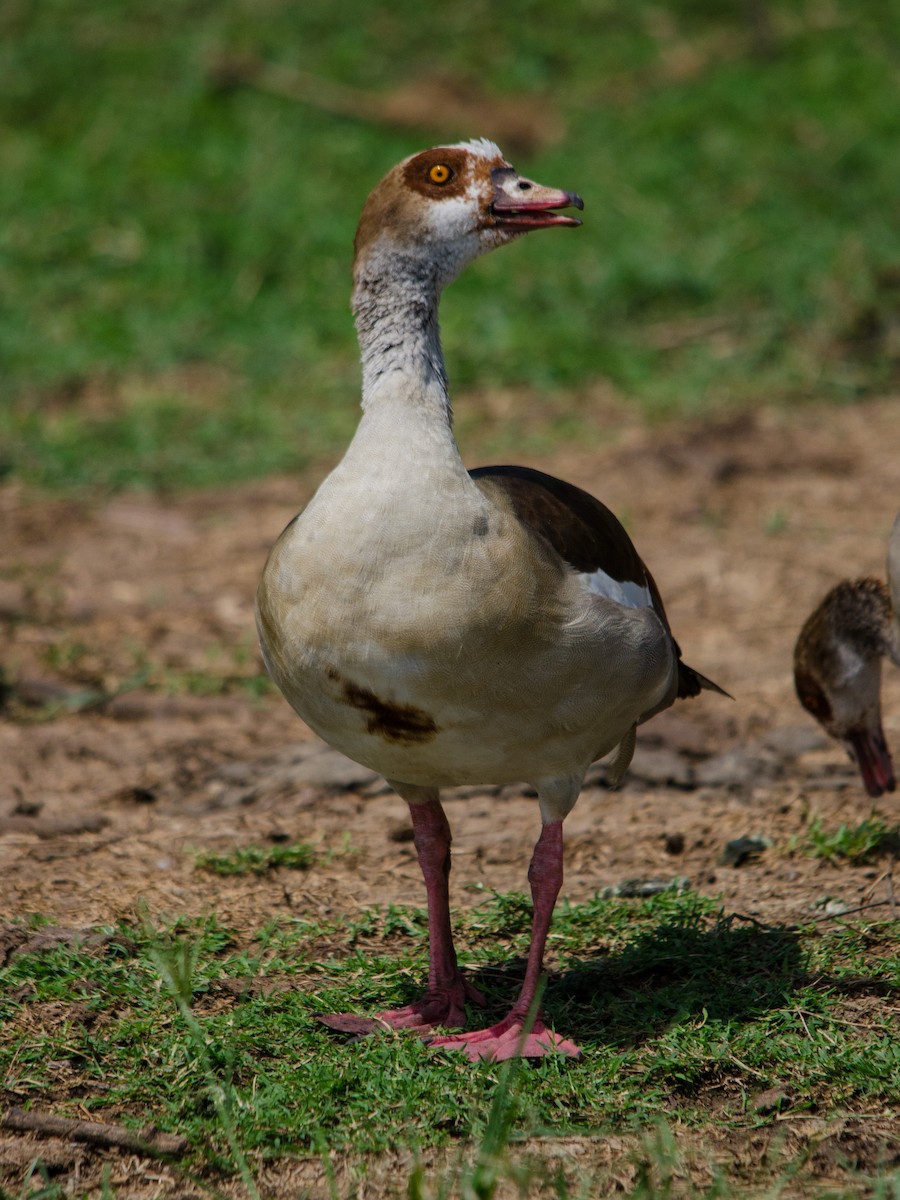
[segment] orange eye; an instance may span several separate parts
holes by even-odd
[[[443,185],[450,181],[454,173],[450,167],[445,164],[436,164],[429,169],[428,175],[431,182],[438,185]]]

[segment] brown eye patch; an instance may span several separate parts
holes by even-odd
[[[831,706],[824,693],[817,683],[806,674],[796,676],[795,681],[796,689],[800,702],[807,711],[821,722],[831,721],[832,715]]]
[[[439,147],[416,155],[407,164],[404,170],[404,179],[408,186],[431,198],[439,198],[458,194],[464,189],[469,165],[465,151]]]

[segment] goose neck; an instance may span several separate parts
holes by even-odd
[[[444,422],[449,425],[451,417],[446,375],[438,319],[439,287],[436,272],[415,258],[395,254],[387,264],[381,255],[358,266],[355,278],[353,305],[362,364],[362,402],[365,410],[385,398],[405,397],[408,403],[422,405],[441,414]]]

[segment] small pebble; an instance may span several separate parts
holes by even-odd
[[[655,878],[629,878],[601,890],[600,895],[604,898],[618,897],[623,898],[647,898],[668,891],[682,892],[690,886],[690,881],[684,877],[678,876],[667,880]]]
[[[728,841],[719,859],[720,865],[738,867],[751,860],[756,858],[764,851],[771,846],[771,842],[768,838],[761,836],[746,836]]]

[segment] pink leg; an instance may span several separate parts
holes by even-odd
[[[533,920],[531,941],[524,980],[519,996],[507,1017],[492,1027],[470,1033],[435,1037],[429,1040],[429,1045],[462,1050],[471,1061],[486,1059],[497,1061],[517,1056],[538,1057],[554,1052],[577,1058],[581,1058],[581,1051],[574,1043],[557,1035],[547,1027],[539,1009],[529,1032],[525,1033],[528,1016],[535,999],[542,972],[543,956],[553,910],[563,879],[562,820],[544,825],[532,857],[529,874],[533,900]]]
[[[450,844],[451,840],[449,825],[436,792],[428,792],[425,799],[409,803],[416,849],[426,888],[429,929],[429,976],[426,991],[420,999],[400,1009],[383,1011],[371,1019],[350,1014],[335,1014],[318,1018],[325,1024],[338,1031],[358,1034],[372,1032],[385,1026],[421,1033],[430,1032],[435,1025],[461,1029],[466,1024],[466,999],[482,1006],[485,1002],[480,992],[465,981],[458,967],[451,929],[449,903]]]

